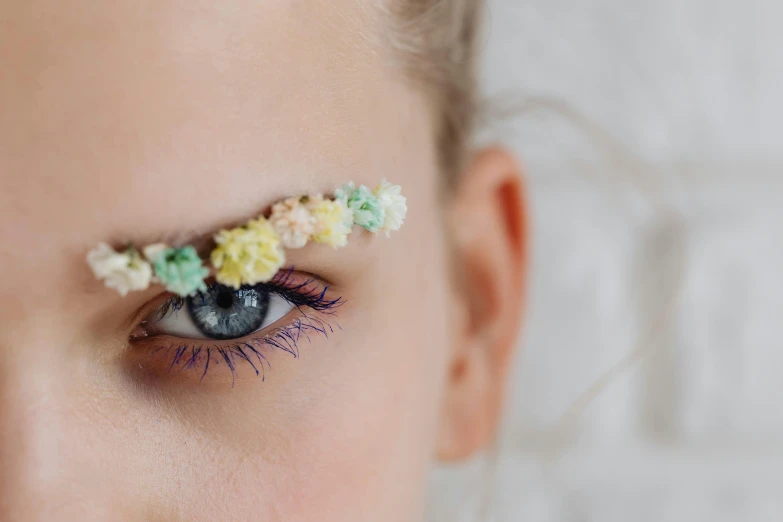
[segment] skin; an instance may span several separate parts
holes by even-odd
[[[195,0],[45,2],[0,0],[0,274],[0,521],[168,520],[415,521],[422,517],[427,473],[433,462],[464,459],[491,442],[500,411],[506,375],[521,312],[525,259],[525,217],[517,164],[501,149],[478,151],[454,194],[444,205],[428,100],[402,76],[393,55],[381,46],[384,16],[354,0],[219,3]],[[384,177],[402,186],[410,210],[404,228],[389,239],[355,230],[345,250],[313,245],[289,254],[289,265],[329,282],[331,292],[347,301],[330,320],[340,325],[328,339],[318,334],[299,346],[300,358],[269,348],[264,352],[270,363],[262,382],[247,365],[239,365],[234,385],[226,366],[216,366],[202,381],[187,372],[167,372],[168,363],[128,339],[162,293],[160,286],[122,298],[95,280],[85,262],[86,253],[102,240],[115,245],[210,233],[253,217],[284,196],[331,189],[349,180],[374,186]]]

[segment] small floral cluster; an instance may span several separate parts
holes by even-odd
[[[285,249],[301,249],[310,241],[340,248],[345,246],[353,225],[358,225],[373,233],[397,231],[402,226],[407,212],[407,204],[400,187],[384,180],[374,190],[349,183],[335,190],[334,199],[325,198],[320,194],[286,199],[273,205],[270,218],[259,217],[231,230],[223,230],[214,236],[216,246],[209,257],[218,283],[235,288],[270,281],[285,263]],[[121,252],[117,252],[104,242],[88,253],[87,260],[96,277],[124,296],[127,292],[147,289],[151,283],[163,285],[169,291],[183,297],[207,290],[205,280],[211,272],[192,246],[177,248],[162,244],[154,244],[139,250],[132,246]]]

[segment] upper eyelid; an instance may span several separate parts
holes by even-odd
[[[130,323],[137,324],[148,317],[167,302],[179,297],[171,292],[160,292],[142,305],[136,313],[132,316]],[[295,270],[293,266],[291,267],[282,269],[281,272],[288,272],[294,274],[301,274],[305,275],[310,279],[322,282],[332,288],[332,283],[319,276],[306,271]],[[272,285],[278,276],[275,276],[275,279],[266,284]],[[154,303],[158,306],[153,306]]]
[[[280,272],[272,281],[258,285],[265,287],[274,292],[275,288],[280,289],[288,289],[292,292],[306,288],[308,284],[316,282],[323,287],[323,295],[334,286],[321,277],[306,271],[296,271],[291,267]],[[163,309],[177,302],[177,310],[184,303],[185,299],[166,291],[144,305],[135,316],[134,324],[140,326],[149,320],[162,319],[170,311]],[[343,305],[345,301],[342,296],[335,299],[330,299],[325,302],[324,310]],[[307,276],[301,278],[302,280],[290,285],[283,285],[282,282],[288,282],[290,277],[300,278],[300,276]],[[301,304],[294,304],[298,309]],[[313,295],[309,291],[306,295]],[[282,296],[280,292],[275,293]]]

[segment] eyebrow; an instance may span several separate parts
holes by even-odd
[[[200,257],[204,259],[208,258],[215,245],[214,236],[222,230],[229,230],[245,224],[249,221],[262,216],[267,217],[271,212],[273,205],[290,197],[296,197],[296,190],[289,192],[285,191],[265,203],[258,206],[256,211],[244,214],[238,217],[223,219],[221,225],[205,227],[200,230],[169,231],[137,236],[130,235],[130,241],[127,237],[116,242],[121,245],[134,245],[138,248],[160,243],[179,248],[187,246],[193,246]],[[338,185],[330,184],[330,186],[314,191],[302,191],[299,195],[321,194],[326,198],[332,198],[334,189]]]
[[[182,233],[165,236],[157,243],[162,243],[173,246],[178,247],[192,246],[196,251],[200,258],[208,258],[215,245],[214,236],[217,232],[202,232],[188,235]],[[154,243],[146,243],[148,244],[155,244]]]
[[[160,243],[180,248],[191,245],[197,252],[199,256],[204,259],[208,258],[215,246],[214,236],[222,230],[228,230],[243,225],[251,220],[262,216],[266,217],[271,210],[272,204],[267,204],[261,211],[235,219],[226,220],[222,226],[211,226],[207,229],[186,231],[172,231],[146,236],[140,236],[129,242],[139,248]]]

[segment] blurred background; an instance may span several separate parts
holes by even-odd
[[[492,109],[484,140],[508,143],[524,160],[528,177],[533,226],[529,305],[504,426],[495,453],[461,466],[437,471],[432,479],[431,521],[522,522],[783,521],[783,279],[783,15],[780,0],[489,0],[483,78]]]

